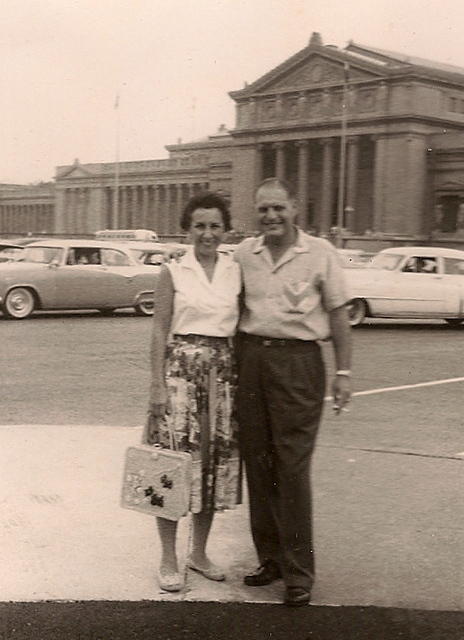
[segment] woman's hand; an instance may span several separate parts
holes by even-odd
[[[148,413],[154,416],[155,417],[163,417],[166,415],[167,411],[167,404],[165,403],[160,404],[158,403],[152,403],[149,407]]]

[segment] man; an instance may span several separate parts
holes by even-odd
[[[245,577],[244,582],[249,586],[263,586],[283,577],[286,587],[284,602],[291,607],[309,603],[314,579],[314,555],[312,545],[311,516],[310,461],[320,420],[325,391],[325,375],[319,342],[331,336],[337,369],[333,384],[334,409],[339,413],[349,401],[351,343],[349,322],[345,305],[348,300],[345,290],[343,276],[335,249],[325,240],[307,235],[294,225],[296,210],[288,185],[275,178],[268,178],[258,188],[256,194],[257,218],[262,235],[247,239],[236,248],[235,257],[241,266],[244,282],[245,297],[238,337],[239,383],[237,399],[242,454],[245,462],[249,491],[251,529],[260,565],[256,572]]]

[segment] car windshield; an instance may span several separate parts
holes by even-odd
[[[404,257],[403,255],[392,253],[379,253],[373,257],[369,264],[369,268],[384,270],[393,270],[397,267]]]
[[[63,248],[57,247],[33,246],[35,247],[26,247],[23,251],[23,260],[27,262],[39,263],[48,264],[55,260],[60,261],[63,253]]]

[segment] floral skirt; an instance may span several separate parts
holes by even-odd
[[[164,447],[189,452],[193,461],[193,478],[189,509],[195,514],[203,510],[223,510],[232,508],[241,501],[241,467],[238,449],[238,427],[232,411],[236,382],[232,351],[228,339],[194,335],[184,336],[175,335],[168,345],[166,352],[166,381],[168,397],[168,406],[166,418],[148,421],[142,440],[148,444],[158,444]]]

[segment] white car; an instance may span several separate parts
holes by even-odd
[[[366,317],[400,318],[443,319],[451,325],[456,327],[464,321],[464,251],[438,247],[405,246],[385,249],[376,254],[366,268],[345,270],[345,275],[348,285],[351,299],[348,307],[352,326],[361,324]]]
[[[107,240],[66,240],[49,239],[29,244],[22,250],[21,261],[0,263],[0,306],[4,316],[14,319],[23,319],[29,316],[36,310],[63,310],[96,309],[103,314],[108,314],[119,308],[133,307],[138,315],[153,315],[154,291],[159,267],[141,264],[132,253],[128,244],[114,243]]]
[[[372,254],[368,253],[361,249],[337,249],[338,254],[342,268],[362,268],[367,266]]]

